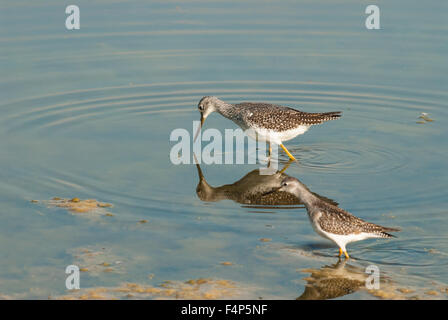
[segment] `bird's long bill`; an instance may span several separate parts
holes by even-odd
[[[195,135],[194,138],[193,142],[195,142],[200,132],[202,127],[205,120],[205,118],[202,113],[201,116],[200,122],[201,122]]]

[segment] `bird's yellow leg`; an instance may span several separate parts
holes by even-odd
[[[270,141],[268,144],[269,144],[269,157],[271,157],[272,149]]]
[[[295,157],[289,152],[283,144],[280,144],[280,145],[285,152],[289,157],[291,160],[297,161]]]
[[[339,250],[339,255],[337,256],[341,257],[343,253],[342,249],[340,247]]]
[[[348,251],[344,251],[344,254],[347,260],[348,259],[350,258],[347,252]]]

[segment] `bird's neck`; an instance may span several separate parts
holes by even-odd
[[[236,107],[233,105],[220,100],[217,104],[216,102],[216,111],[222,115],[223,116],[229,119],[234,119],[238,111]]]
[[[299,182],[299,187],[298,185],[296,192],[296,196],[301,200],[299,201],[303,202],[307,209],[308,209],[312,208],[314,204],[320,200],[320,199],[316,196],[303,184]]]

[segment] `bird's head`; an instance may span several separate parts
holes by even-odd
[[[206,118],[213,112],[217,111],[218,109],[218,105],[223,102],[215,96],[205,96],[199,101],[198,105],[198,109],[201,115],[200,120],[201,121],[200,125],[194,139],[195,141],[204,123]]]
[[[301,183],[298,179],[291,177],[285,177],[287,178],[283,179],[279,187],[277,187],[266,193],[267,194],[268,194],[279,191],[286,192],[291,194],[297,197],[302,201],[306,198],[311,194],[310,192],[305,185]]]
[[[278,187],[278,191],[279,191],[287,192],[293,194],[297,194],[299,189],[300,189],[300,183],[296,178],[290,177],[286,177],[288,178],[283,179],[279,188]]]
[[[198,109],[201,115],[201,119],[203,116],[204,120],[211,113],[217,111],[218,104],[223,101],[214,96],[205,96],[199,101],[198,105]]]

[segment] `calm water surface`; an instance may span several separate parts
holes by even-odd
[[[18,1],[0,4],[0,114],[0,298],[42,298],[72,295],[65,287],[65,267],[73,263],[87,270],[81,273],[81,288],[116,288],[128,283],[157,287],[166,280],[179,284],[198,278],[229,280],[236,289],[219,291],[214,298],[338,298],[347,299],[408,298],[446,299],[448,284],[447,134],[448,42],[447,3],[443,1],[379,1],[382,30],[370,31],[364,27],[366,2],[352,1],[217,2],[203,1],[77,1],[81,11],[81,30],[65,30],[65,5],[57,1]],[[287,105],[311,112],[343,110],[343,118],[318,126],[285,144],[300,162],[291,164],[284,174],[298,178],[314,192],[338,203],[341,207],[370,222],[403,228],[396,239],[363,241],[347,246],[353,259],[338,264],[336,247],[313,232],[303,206],[293,202],[273,206],[248,199],[240,188],[221,196],[218,188],[241,180],[248,186],[265,183],[252,177],[258,165],[200,165],[173,165],[169,160],[171,130],[179,127],[192,131],[192,120],[198,120],[197,103],[203,95],[216,95],[228,102],[261,101]],[[87,213],[75,213],[50,205],[52,197],[90,199],[114,205]],[[378,265],[382,276],[381,291],[367,291],[363,284],[366,266]],[[232,122],[214,114],[206,121],[205,128],[236,128]],[[326,282],[349,283],[336,293],[326,290]],[[117,291],[110,295],[120,298],[141,298]],[[423,111],[434,121],[428,123],[418,118]],[[288,160],[282,153],[280,167]]]

